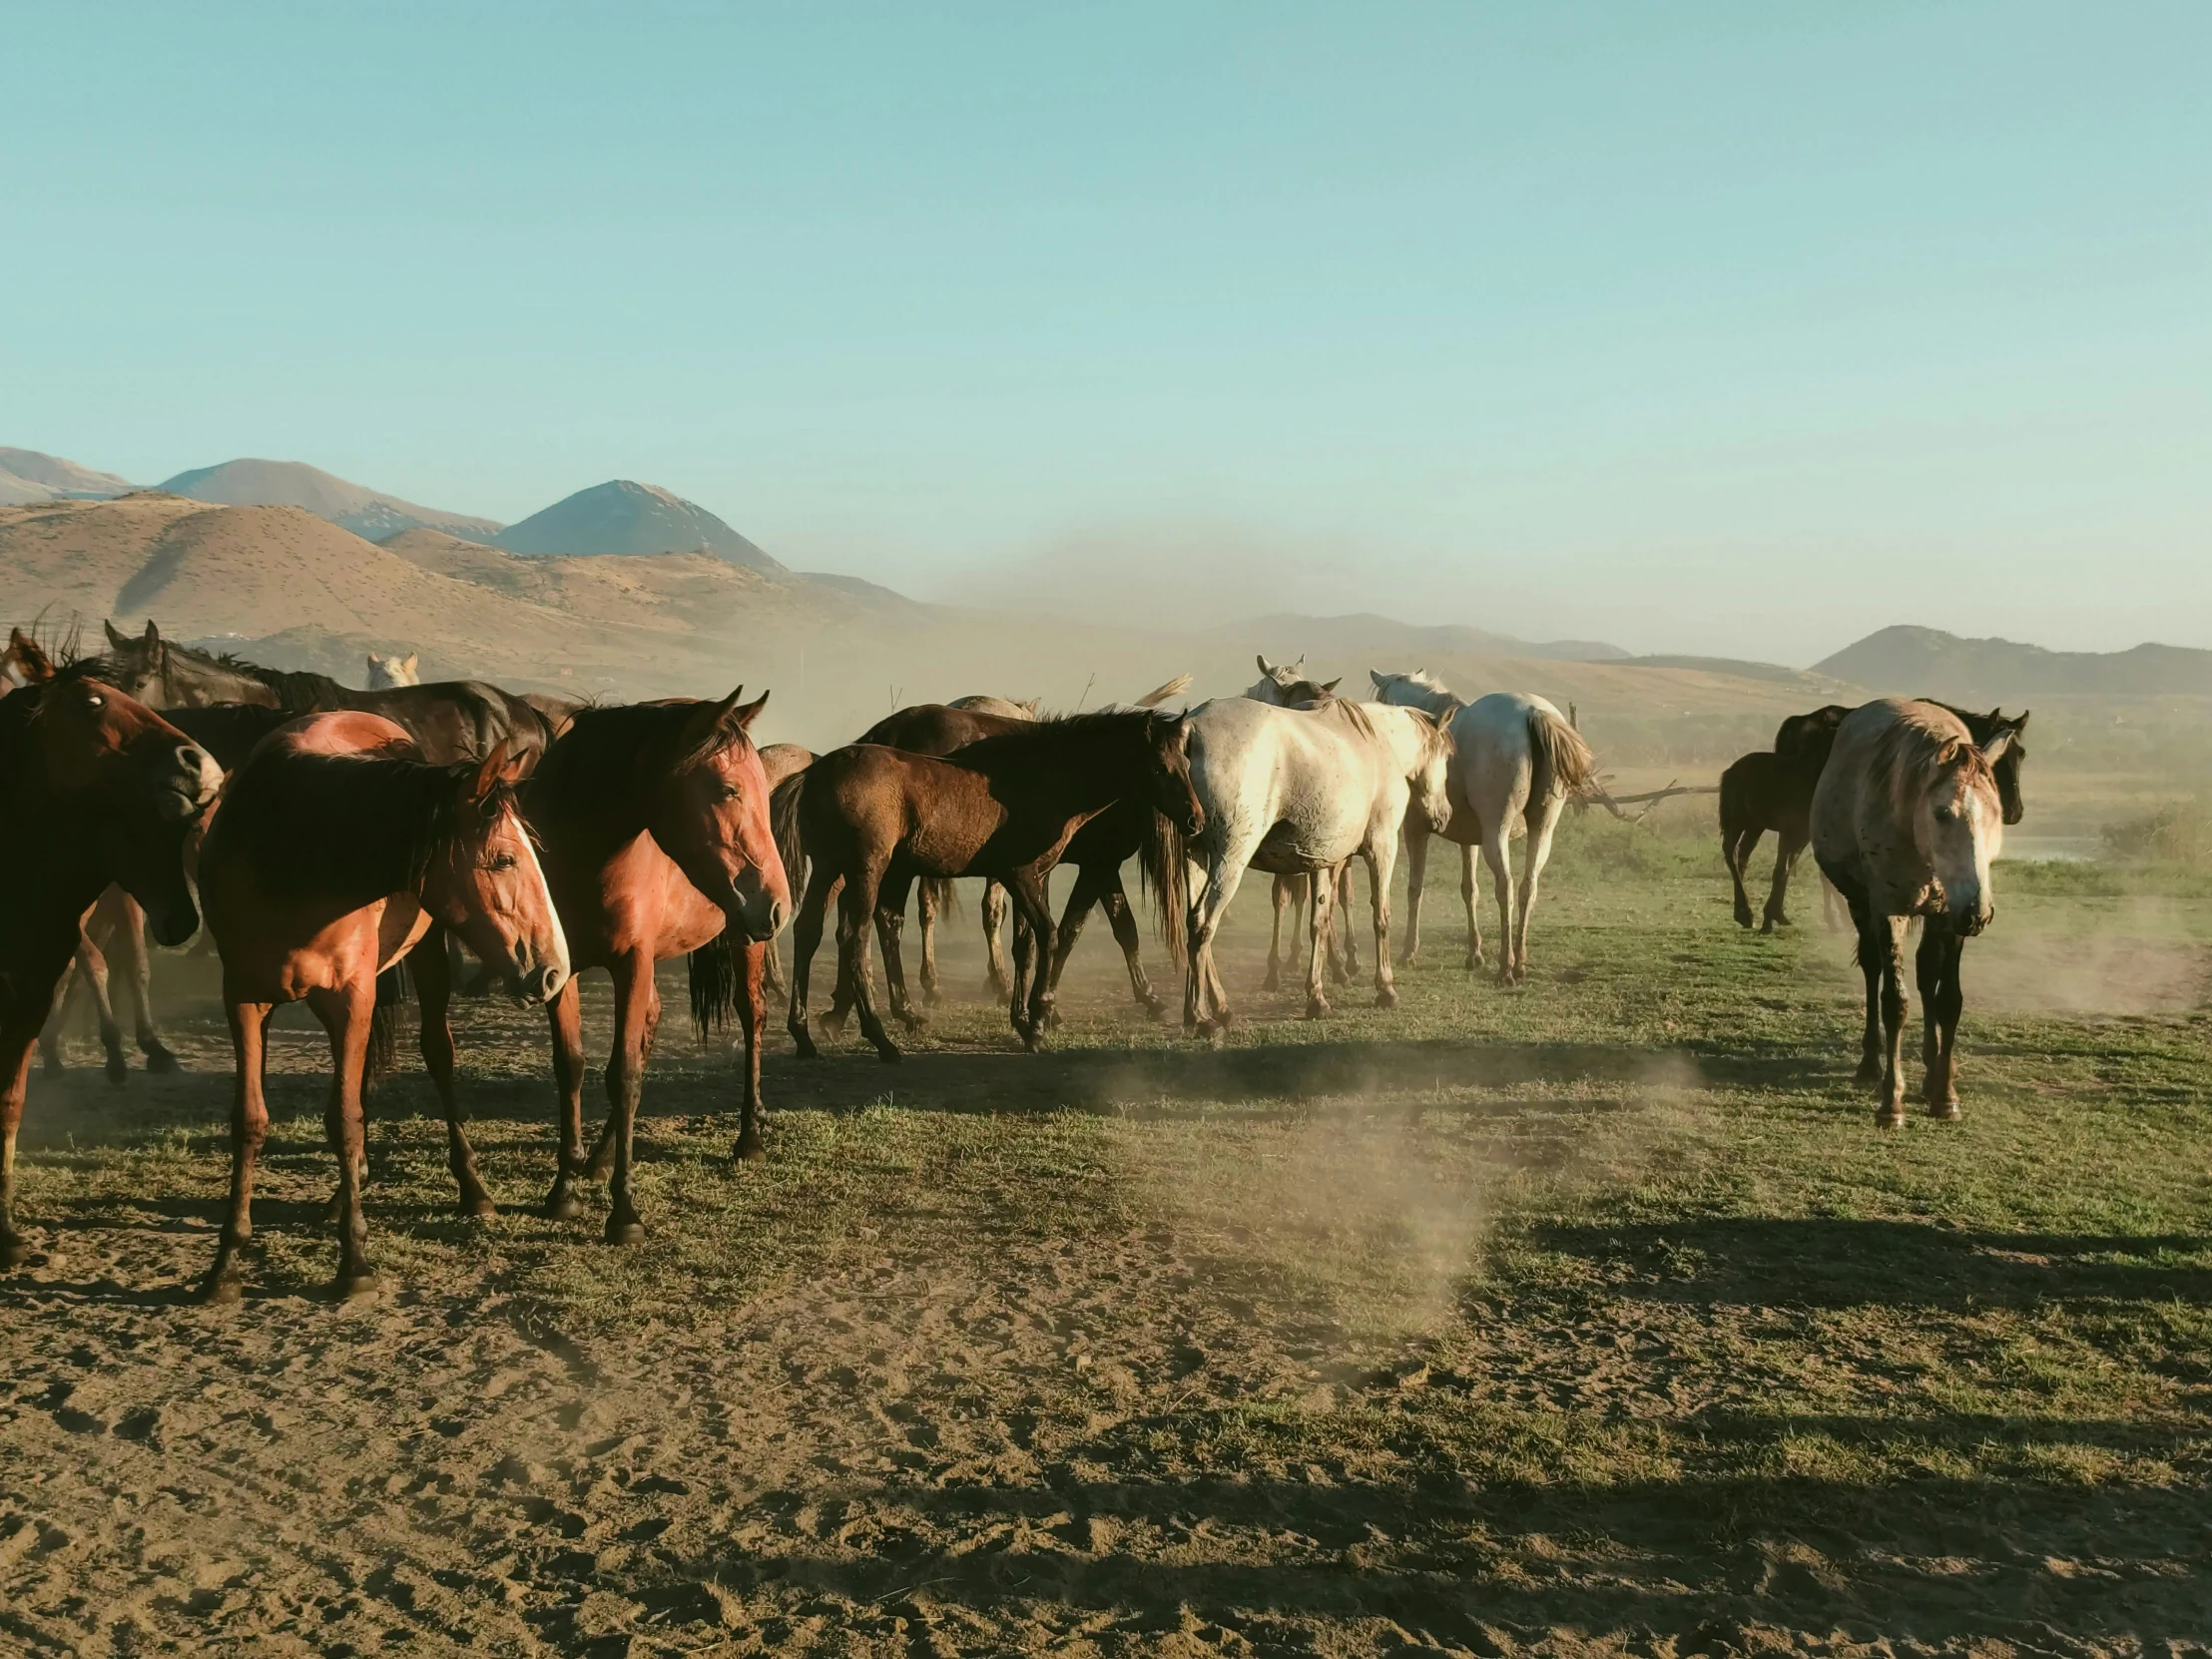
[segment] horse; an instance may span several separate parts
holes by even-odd
[[[345,711],[373,714],[401,726],[433,765],[483,758],[501,743],[524,777],[550,741],[551,725],[527,702],[483,681],[456,681],[356,692],[321,674],[274,669],[168,642],[151,619],[143,635],[133,638],[104,623],[111,653],[102,662],[116,684],[159,710],[226,704],[255,704],[282,709],[293,715]]]
[[[373,1288],[360,1195],[365,1166],[362,1097],[366,1071],[388,1046],[398,981],[385,977],[437,925],[461,932],[482,959],[499,963],[511,994],[543,1003],[569,979],[568,947],[528,830],[519,815],[504,746],[479,761],[434,765],[401,727],[377,715],[341,711],[298,721],[261,745],[230,780],[199,859],[202,902],[218,945],[236,1066],[230,1195],[217,1256],[200,1290],[204,1300],[220,1304],[244,1294],[240,1256],[250,1236],[254,1166],[268,1131],[264,1073],[267,1024],[276,1004],[304,999],[328,1032],[333,1064],[325,1128],[339,1164],[337,1295],[350,1296]],[[456,1117],[448,1116],[448,1161],[465,1194],[481,1189],[474,1156]],[[423,951],[425,995],[436,1001],[444,988],[442,952]],[[433,1078],[440,1070],[425,1041]]]
[[[758,751],[771,794],[772,818],[777,794],[785,783],[803,773],[816,759],[814,753],[797,744],[783,743],[765,746]],[[768,943],[764,965],[765,983],[770,990],[781,993],[789,988],[783,966],[779,939],[773,938]],[[804,868],[787,865],[786,876],[795,913],[804,877]],[[786,816],[796,811],[796,794],[792,794]]]
[[[1079,829],[1125,797],[1138,797],[1167,820],[1166,832],[1185,838],[1202,829],[1205,817],[1192,790],[1185,719],[1146,710],[1111,710],[1041,721],[974,743],[941,760],[868,744],[850,746],[816,760],[796,793],[801,845],[813,864],[796,930],[789,1027],[803,1058],[819,1054],[808,1027],[809,978],[830,897],[842,885],[838,930],[839,979],[849,982],[862,1031],[887,1063],[901,1057],[876,1015],[868,971],[868,926],[879,905],[902,911],[906,888],[919,876],[991,875],[1004,883],[1028,929],[1017,929],[1009,1016],[1026,1049],[1036,1050],[1052,1013],[1050,962],[1055,940],[1045,878]]]
[[[15,1225],[16,1143],[25,1101],[30,1053],[51,1010],[57,984],[77,948],[86,911],[110,884],[119,884],[142,905],[155,938],[180,944],[198,928],[199,914],[184,867],[184,842],[221,786],[213,763],[176,728],[93,673],[89,661],[56,668],[40,652],[33,662],[31,682],[0,700],[0,871],[5,871],[7,902],[0,904],[0,1269],[20,1266],[31,1253]]]
[[[1772,751],[1747,753],[1723,772],[1720,782],[1719,812],[1724,859],[1733,881],[1735,921],[1749,929],[1755,922],[1744,879],[1749,860],[1763,834],[1771,829],[1778,836],[1778,849],[1761,931],[1767,933],[1791,924],[1785,908],[1787,886],[1798,856],[1810,838],[1809,818],[1813,794],[1842,720],[1851,711],[1844,705],[1828,705],[1809,714],[1789,717],[1779,725]]]
[[[1281,709],[1245,697],[1210,700],[1188,715],[1191,782],[1203,811],[1205,831],[1188,842],[1205,879],[1188,912],[1185,1024],[1191,1029],[1219,1035],[1232,1016],[1213,953],[1213,939],[1248,867],[1308,875],[1315,880],[1307,983],[1309,1019],[1328,1014],[1321,958],[1340,865],[1357,853],[1370,865],[1377,944],[1377,1003],[1388,1007],[1397,1002],[1388,951],[1389,887],[1400,831],[1409,816],[1440,825],[1449,812],[1446,778],[1451,749],[1437,723],[1419,711],[1331,701],[1301,709]]]
[[[1059,862],[1076,866],[1076,881],[1063,910],[1049,962],[1050,986],[1055,991],[1091,907],[1102,904],[1125,959],[1134,998],[1155,1019],[1166,1011],[1142,964],[1140,931],[1121,877],[1122,866],[1132,857],[1140,858],[1145,880],[1161,897],[1163,931],[1175,966],[1181,968],[1182,861],[1168,855],[1157,816],[1142,798],[1124,797],[1081,826],[1070,838]],[[862,741],[934,758],[956,755],[969,744],[1034,729],[1033,716],[1008,717],[951,705],[919,705],[878,722]],[[909,1027],[920,1025],[906,988],[898,939],[903,923],[902,911],[884,905],[873,919],[882,948],[891,1012]],[[950,881],[923,878],[920,887],[920,982],[925,1003],[938,999],[933,923]],[[826,1021],[835,1027],[850,1002],[850,986],[842,980]],[[1150,693],[1149,703],[1177,694],[1187,677]],[[995,952],[997,931],[986,908],[986,940]],[[992,880],[985,892],[1003,901],[1004,885]]]
[[[1526,975],[1526,933],[1561,809],[1569,796],[1588,790],[1596,781],[1595,759],[1583,739],[1549,701],[1530,694],[1492,693],[1465,705],[1426,673],[1386,675],[1371,670],[1381,701],[1425,709],[1448,726],[1454,752],[1451,777],[1452,815],[1440,833],[1464,846],[1478,840],[1495,886],[1500,915],[1501,952],[1497,976],[1499,984],[1519,984]],[[1468,968],[1483,964],[1470,854],[1462,884],[1469,921]],[[1425,846],[1415,854],[1408,836],[1409,932],[1417,927],[1418,891],[1425,864]],[[1528,839],[1517,896],[1511,878],[1509,841],[1524,830]]]
[[[1896,1128],[1904,1121],[1902,1046],[1907,997],[1903,981],[1903,946],[1911,917],[1926,918],[1915,964],[1925,1017],[1923,1098],[1930,1117],[1957,1119],[1955,1036],[1963,1001],[1958,976],[1964,940],[1983,931],[1993,914],[1991,863],[2001,849],[2003,803],[1992,771],[2017,736],[2010,727],[1977,744],[1963,720],[1941,705],[1888,698],[1855,709],[1843,721],[1812,801],[1811,830],[1815,858],[1851,908],[1865,984],[1865,1022],[1858,1082],[1879,1082],[1878,1128]]]
[[[1256,657],[1263,677],[1243,695],[1277,707],[1296,708],[1331,700],[1342,678],[1323,683],[1301,678],[1305,657],[1291,665],[1271,665],[1263,654]],[[1286,913],[1310,908],[1313,898],[1311,881],[1304,874],[1278,874],[1273,877],[1271,896],[1273,914],[1269,958],[1263,988],[1272,992],[1281,984],[1282,937]],[[1350,862],[1341,867],[1334,909],[1326,939],[1330,974],[1338,983],[1349,984],[1357,978],[1356,941],[1349,931],[1342,935],[1342,950],[1334,914],[1350,907],[1352,900]]]
[[[404,657],[365,653],[366,688],[373,691],[421,685],[418,668],[419,653],[410,653]]]
[[[1062,920],[1062,936],[1053,971],[1054,988],[1072,942],[1070,923],[1078,933],[1092,905],[1103,902],[1129,965],[1134,993],[1156,1018],[1165,1008],[1152,993],[1137,954],[1141,942],[1116,865],[1110,874],[1099,866],[1113,844],[1124,844],[1123,861],[1152,842],[1148,828],[1131,819],[1113,832],[1102,830],[1098,839],[1085,841],[1081,867],[1094,873],[1089,882],[1079,875],[1079,888]],[[989,734],[978,728],[941,729],[933,711],[943,709],[1025,723],[1038,720],[1039,699],[1016,702],[984,694],[970,694],[941,705],[916,705],[893,713],[856,740],[940,757],[952,746]],[[940,1000],[934,944],[937,914],[951,905],[956,892],[949,879],[923,879],[918,886],[922,1001],[931,1006]],[[1007,904],[1003,885],[986,879],[980,913],[986,949],[986,972],[993,995],[1009,995],[1009,980],[1003,935]],[[1188,690],[1192,677],[1186,672],[1140,696],[1128,707],[1150,710]],[[903,1006],[903,981],[893,987],[894,1007]],[[841,1000],[827,1017],[833,1023],[841,1017]],[[902,926],[902,916],[892,920],[891,926]]]
[[[644,1237],[631,1186],[635,1118],[661,1009],[654,963],[679,955],[690,957],[690,1010],[701,1038],[735,1015],[746,1049],[741,1126],[734,1157],[751,1162],[766,1156],[759,1124],[761,1053],[767,1015],[763,976],[769,941],[791,913],[790,885],[770,825],[771,783],[749,733],[768,696],[744,704],[742,687],[724,699],[581,709],[520,793],[524,815],[540,841],[547,882],[565,933],[572,970],[606,967],[615,983],[615,1030],[605,1078],[611,1109],[607,1129],[589,1158],[583,1149],[581,1104],[585,1056],[577,979],[572,975],[549,1004],[554,1070],[560,1096],[558,1165],[543,1213],[564,1220],[581,1213],[575,1183],[613,1166],[607,1242],[636,1243]],[[449,1080],[451,1037],[424,998],[424,1044],[444,1049],[443,1073]]]

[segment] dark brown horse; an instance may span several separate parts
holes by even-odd
[[[1076,880],[1059,922],[1049,975],[1054,991],[1091,908],[1101,904],[1123,952],[1135,1000],[1156,1018],[1166,1007],[1152,988],[1141,959],[1141,933],[1121,875],[1125,862],[1136,856],[1147,881],[1162,898],[1162,933],[1175,968],[1183,968],[1181,913],[1183,870],[1164,868],[1166,838],[1160,833],[1158,817],[1144,800],[1128,796],[1077,829],[1059,861],[1077,866]],[[878,723],[859,741],[925,756],[944,758],[980,741],[1035,730],[1035,715],[1006,716],[947,705],[922,705],[906,708]],[[885,905],[876,912],[875,923],[883,951],[891,1012],[909,1025],[920,1023],[907,997],[898,938],[904,914]],[[926,878],[920,882],[920,979],[924,1002],[936,1001],[935,919],[950,881]],[[837,1024],[849,1002],[849,985],[842,980],[828,1019]]]
[[[1751,855],[1762,836],[1771,830],[1778,836],[1778,849],[1762,932],[1791,924],[1785,908],[1788,883],[1796,861],[1810,838],[1809,816],[1814,792],[1843,718],[1850,712],[1844,705],[1829,705],[1811,713],[1784,719],[1777,731],[1774,750],[1745,755],[1722,773],[1719,806],[1724,858],[1734,885],[1735,920],[1747,929],[1755,923],[1744,879]]]
[[[849,980],[862,1031],[887,1062],[900,1056],[875,1013],[867,963],[869,925],[879,906],[898,912],[914,879],[935,876],[991,876],[1004,882],[1028,930],[1017,932],[1010,1018],[1026,1047],[1036,1049],[1051,1015],[1050,962],[1056,940],[1045,889],[1046,877],[1078,830],[1123,798],[1136,798],[1164,817],[1178,835],[1196,834],[1205,820],[1191,787],[1183,720],[1147,711],[1111,711],[1040,722],[974,743],[941,760],[860,744],[821,757],[803,776],[798,815],[805,852],[813,864],[797,926],[789,1027],[803,1057],[817,1054],[807,1014],[810,971],[830,899],[840,881],[839,979]]]
[[[560,1094],[558,1172],[544,1211],[560,1219],[580,1213],[576,1183],[613,1167],[607,1242],[633,1244],[645,1236],[631,1191],[634,1125],[661,1007],[654,971],[656,961],[690,955],[692,1012],[702,1036],[734,1015],[746,1050],[741,1127],[734,1155],[744,1161],[761,1159],[760,1064],[766,1017],[764,975],[768,943],[790,914],[790,889],[770,822],[771,785],[749,733],[768,696],[743,704],[741,688],[725,699],[579,709],[523,791],[524,812],[541,841],[547,880],[566,932],[573,969],[607,968],[616,988],[615,1032],[605,1080],[611,1106],[609,1125],[589,1158],[583,1145],[581,1097],[586,1060],[578,988],[573,977],[549,1006],[555,1075]],[[434,1078],[451,1074],[451,1039],[424,1001],[424,1044]]]
[[[142,904],[156,939],[181,944],[198,926],[198,913],[182,861],[185,841],[221,784],[215,765],[172,726],[92,673],[89,662],[56,670],[41,657],[36,681],[0,699],[0,876],[7,898],[0,906],[0,1268],[20,1265],[30,1253],[13,1220],[16,1144],[24,1103],[30,1054],[52,1006],[56,985],[79,945],[84,914],[106,887],[118,883]]]
[[[143,635],[133,638],[105,624],[111,651],[102,661],[113,681],[157,710],[244,704],[278,708],[290,715],[346,711],[376,715],[401,726],[432,765],[482,759],[503,743],[519,776],[527,776],[550,740],[551,724],[529,702],[482,681],[456,681],[365,691],[350,689],[320,674],[274,669],[168,642],[150,619]]]
[[[501,963],[513,994],[544,1002],[570,977],[566,943],[529,834],[515,807],[506,756],[498,747],[482,762],[430,765],[403,729],[372,714],[335,713],[298,721],[260,746],[230,781],[201,850],[200,879],[209,924],[219,946],[236,1064],[231,1192],[218,1255],[202,1290],[208,1301],[231,1301],[243,1292],[240,1252],[250,1238],[253,1169],[269,1125],[264,1090],[266,1028],[276,1005],[304,999],[328,1031],[333,1069],[325,1128],[339,1164],[337,1290],[342,1296],[372,1287],[360,1190],[365,1167],[362,1095],[380,999],[378,981],[439,924],[460,931],[484,960]],[[449,1158],[465,1191],[479,1189],[472,1150],[449,1118]]]

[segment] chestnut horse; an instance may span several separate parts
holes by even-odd
[[[328,1031],[333,1065],[325,1128],[339,1163],[337,1293],[345,1296],[373,1288],[361,1202],[364,1155],[362,1094],[378,1012],[378,981],[438,924],[457,930],[484,960],[499,963],[512,994],[543,1002],[556,995],[569,978],[568,948],[529,834],[516,809],[503,747],[481,761],[432,766],[402,728],[373,714],[337,713],[302,719],[263,743],[231,779],[202,848],[199,877],[207,918],[219,948],[236,1065],[230,1198],[217,1258],[202,1288],[207,1301],[229,1301],[243,1293],[241,1251],[250,1238],[253,1167],[269,1128],[264,1086],[266,1029],[276,1005],[304,998]],[[449,1162],[465,1193],[482,1191],[471,1150],[456,1120],[449,1118]],[[425,978],[436,996],[442,957]]]
[[[1784,908],[1788,884],[1796,859],[1810,839],[1809,818],[1814,791],[1848,707],[1832,704],[1808,714],[1786,718],[1778,728],[1773,751],[1746,754],[1721,775],[1719,807],[1724,858],[1733,880],[1735,921],[1749,929],[1755,922],[1744,879],[1749,860],[1764,832],[1772,830],[1779,843],[1762,933],[1791,924]]]
[[[1079,829],[1124,798],[1137,798],[1167,819],[1172,832],[1185,837],[1202,830],[1205,817],[1192,790],[1184,720],[1150,711],[1114,710],[1031,723],[937,759],[872,745],[854,745],[822,757],[802,776],[798,807],[802,842],[813,867],[797,925],[789,1027],[803,1058],[818,1054],[808,1023],[809,978],[830,898],[842,882],[838,933],[840,981],[848,981],[863,1033],[887,1062],[901,1057],[875,1012],[867,960],[869,923],[880,907],[899,912],[916,877],[991,876],[1005,883],[1027,930],[1017,928],[1010,1017],[1026,1048],[1037,1049],[1052,1010],[1050,963],[1056,939],[1045,890],[1047,875]]]
[[[560,1095],[558,1171],[544,1208],[549,1217],[572,1218],[582,1210],[574,1184],[613,1167],[607,1242],[634,1243],[645,1237],[631,1187],[634,1123],[662,1006],[654,974],[656,961],[690,954],[692,1011],[702,1036],[735,1014],[747,1051],[737,1159],[761,1159],[760,1068],[766,1017],[764,974],[769,942],[791,913],[790,890],[770,823],[771,785],[749,733],[768,697],[745,704],[741,688],[725,699],[579,709],[522,792],[523,809],[542,845],[546,876],[568,940],[573,969],[606,968],[615,983],[615,1031],[605,1079],[611,1109],[608,1126],[590,1158],[581,1139],[585,1052],[577,981],[572,977],[549,1005],[555,1076]],[[450,1037],[423,1004],[425,1059],[435,1043],[444,1051],[431,1073],[451,1078]]]
[[[30,1253],[13,1220],[17,1140],[25,1099],[29,1058],[54,1000],[55,987],[77,948],[86,911],[111,883],[119,884],[142,905],[157,940],[181,944],[198,926],[199,916],[183,862],[185,840],[221,785],[212,762],[174,727],[93,674],[90,662],[57,669],[38,653],[27,684],[0,700],[0,877],[8,899],[0,907],[0,1268],[21,1265]]]

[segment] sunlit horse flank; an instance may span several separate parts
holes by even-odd
[[[1903,978],[1903,943],[1912,917],[1926,918],[1915,965],[1924,1004],[1924,1100],[1931,1117],[1957,1118],[1955,1037],[1962,1004],[1959,969],[1964,940],[1982,931],[1994,914],[1990,866],[2001,848],[2004,807],[1993,770],[2017,739],[2017,727],[2003,726],[1979,744],[1959,715],[1936,703],[1884,698],[1846,716],[1816,790],[1810,820],[1816,859],[1851,907],[1867,998],[1858,1081],[1880,1083],[1876,1124],[1889,1129],[1903,1122],[1902,1042],[1908,1001]]]
[[[1307,981],[1309,1018],[1329,1012],[1323,981],[1323,954],[1339,866],[1356,854],[1369,862],[1375,902],[1377,1001],[1386,1007],[1396,1000],[1387,945],[1390,879],[1401,830],[1408,817],[1439,824],[1446,812],[1447,741],[1432,719],[1419,711],[1334,701],[1289,710],[1240,697],[1214,699],[1189,713],[1189,767],[1207,828],[1188,847],[1202,878],[1192,880],[1185,1006],[1186,1028],[1217,1036],[1231,1021],[1231,1005],[1214,957],[1214,938],[1248,867],[1314,878]]]
[[[482,960],[497,964],[512,995],[542,1003],[558,992],[570,977],[567,944],[529,833],[517,811],[504,747],[478,762],[433,766],[403,729],[375,715],[341,712],[306,718],[273,735],[231,779],[202,848],[202,897],[219,947],[236,1065],[231,1193],[216,1260],[202,1288],[207,1301],[228,1301],[242,1294],[254,1166],[269,1125],[263,1083],[267,1025],[276,1005],[304,999],[328,1031],[333,1065],[326,1128],[339,1165],[337,1290],[342,1296],[372,1288],[361,1199],[364,1159],[362,1095],[376,1020],[379,982],[438,924],[462,933]],[[490,1207],[457,1117],[448,1115],[449,1162],[473,1211]]]
[[[185,842],[221,785],[221,774],[205,754],[153,712],[95,676],[89,662],[57,668],[35,643],[18,634],[18,663],[28,683],[0,700],[0,873],[11,897],[0,908],[0,1269],[29,1261],[32,1250],[15,1226],[16,1143],[24,1107],[30,1055],[52,1006],[57,984],[80,945],[84,915],[105,889],[118,883],[144,907],[149,927],[163,944],[182,944],[196,930],[200,917],[182,859]]]
[[[1465,704],[1424,671],[1389,675],[1370,670],[1380,701],[1425,709],[1447,725],[1454,751],[1451,773],[1452,815],[1442,833],[1463,844],[1478,840],[1495,885],[1500,919],[1499,983],[1518,983],[1526,976],[1526,934],[1560,813],[1568,799],[1596,784],[1595,761],[1586,743],[1551,703],[1532,694],[1492,693]],[[1482,963],[1470,867],[1463,887],[1469,905],[1469,968]],[[1525,831],[1528,841],[1517,893],[1511,875],[1509,842]],[[1409,883],[1418,883],[1425,864],[1425,849],[1409,858]],[[1408,931],[1417,926],[1417,884],[1409,892]]]
[[[1256,659],[1262,676],[1243,695],[1256,701],[1284,708],[1304,707],[1333,699],[1342,677],[1324,683],[1303,678],[1304,655],[1294,664],[1274,665],[1261,654]],[[1273,877],[1271,893],[1272,919],[1269,957],[1263,988],[1272,991],[1280,989],[1283,960],[1282,939],[1286,915],[1306,914],[1310,923],[1314,888],[1305,874],[1278,874]],[[1324,935],[1331,977],[1339,984],[1350,984],[1358,975],[1355,931],[1334,925],[1353,900],[1350,861],[1340,867],[1331,923]]]
[[[615,1028],[605,1079],[610,1108],[608,1125],[589,1157],[583,1146],[581,1100],[586,1058],[579,988],[573,976],[549,1004],[560,1129],[557,1176],[543,1208],[556,1219],[580,1214],[576,1183],[612,1171],[607,1242],[634,1243],[645,1237],[632,1190],[635,1122],[661,1009],[655,962],[690,955],[692,1012],[702,1038],[730,1018],[737,1020],[745,1049],[741,1127],[733,1156],[754,1161],[765,1155],[760,1125],[760,1068],[766,1016],[765,973],[769,942],[792,913],[791,884],[771,827],[772,782],[750,735],[768,697],[745,703],[742,686],[724,699],[581,709],[520,793],[525,815],[542,841],[545,871],[567,937],[573,971],[603,966],[615,982]]]

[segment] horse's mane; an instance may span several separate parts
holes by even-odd
[[[2000,710],[1983,713],[1976,713],[1933,699],[1920,699],[1954,716],[1967,728],[1969,736],[1977,747],[1989,743],[2000,729],[2010,729],[2014,724],[2002,716]],[[2009,763],[2015,767],[2025,757],[2024,742],[2015,734],[2005,753],[1996,764],[1999,768]]]
[[[356,906],[399,891],[419,893],[432,865],[445,854],[469,855],[514,796],[510,786],[499,782],[473,811],[464,810],[465,786],[479,771],[475,762],[442,767],[390,753],[332,755],[278,750],[264,752],[231,779],[212,833],[223,841],[236,841],[263,889],[289,898],[333,900]]]
[[[664,744],[690,722],[701,705],[694,700],[583,707],[576,711],[567,730],[548,747],[526,788],[535,800],[540,790],[584,798],[633,788],[638,757],[656,744]],[[681,764],[687,757],[671,755],[672,764]]]
[[[1438,678],[1424,669],[1416,669],[1398,674],[1393,677],[1438,700],[1444,707],[1425,710],[1439,720],[1466,706],[1465,702]],[[1417,705],[1397,705],[1407,707],[1417,707]]]
[[[1310,700],[1295,706],[1299,711],[1339,718],[1361,736],[1373,739],[1379,736],[1376,726],[1365,705],[1357,702],[1328,695],[1323,698]]]
[[[981,751],[991,756],[1013,758],[1060,749],[1085,738],[1148,734],[1158,725],[1176,719],[1150,710],[1110,708],[1074,714],[1041,716],[1033,723],[965,745],[946,759],[959,763]]]
[[[276,693],[283,710],[295,714],[321,712],[342,705],[350,691],[328,676],[311,671],[292,671],[266,667],[228,653],[214,653],[165,641],[164,650],[180,652],[189,659],[245,675]]]
[[[1896,706],[1896,718],[1877,740],[1869,766],[1873,788],[1892,802],[1902,818],[1917,807],[1918,794],[1949,768],[1957,767],[1995,789],[1995,780],[1989,765],[1981,755],[1961,717],[1943,705],[1910,701]],[[1952,730],[1944,715],[1957,723],[1961,730]]]

